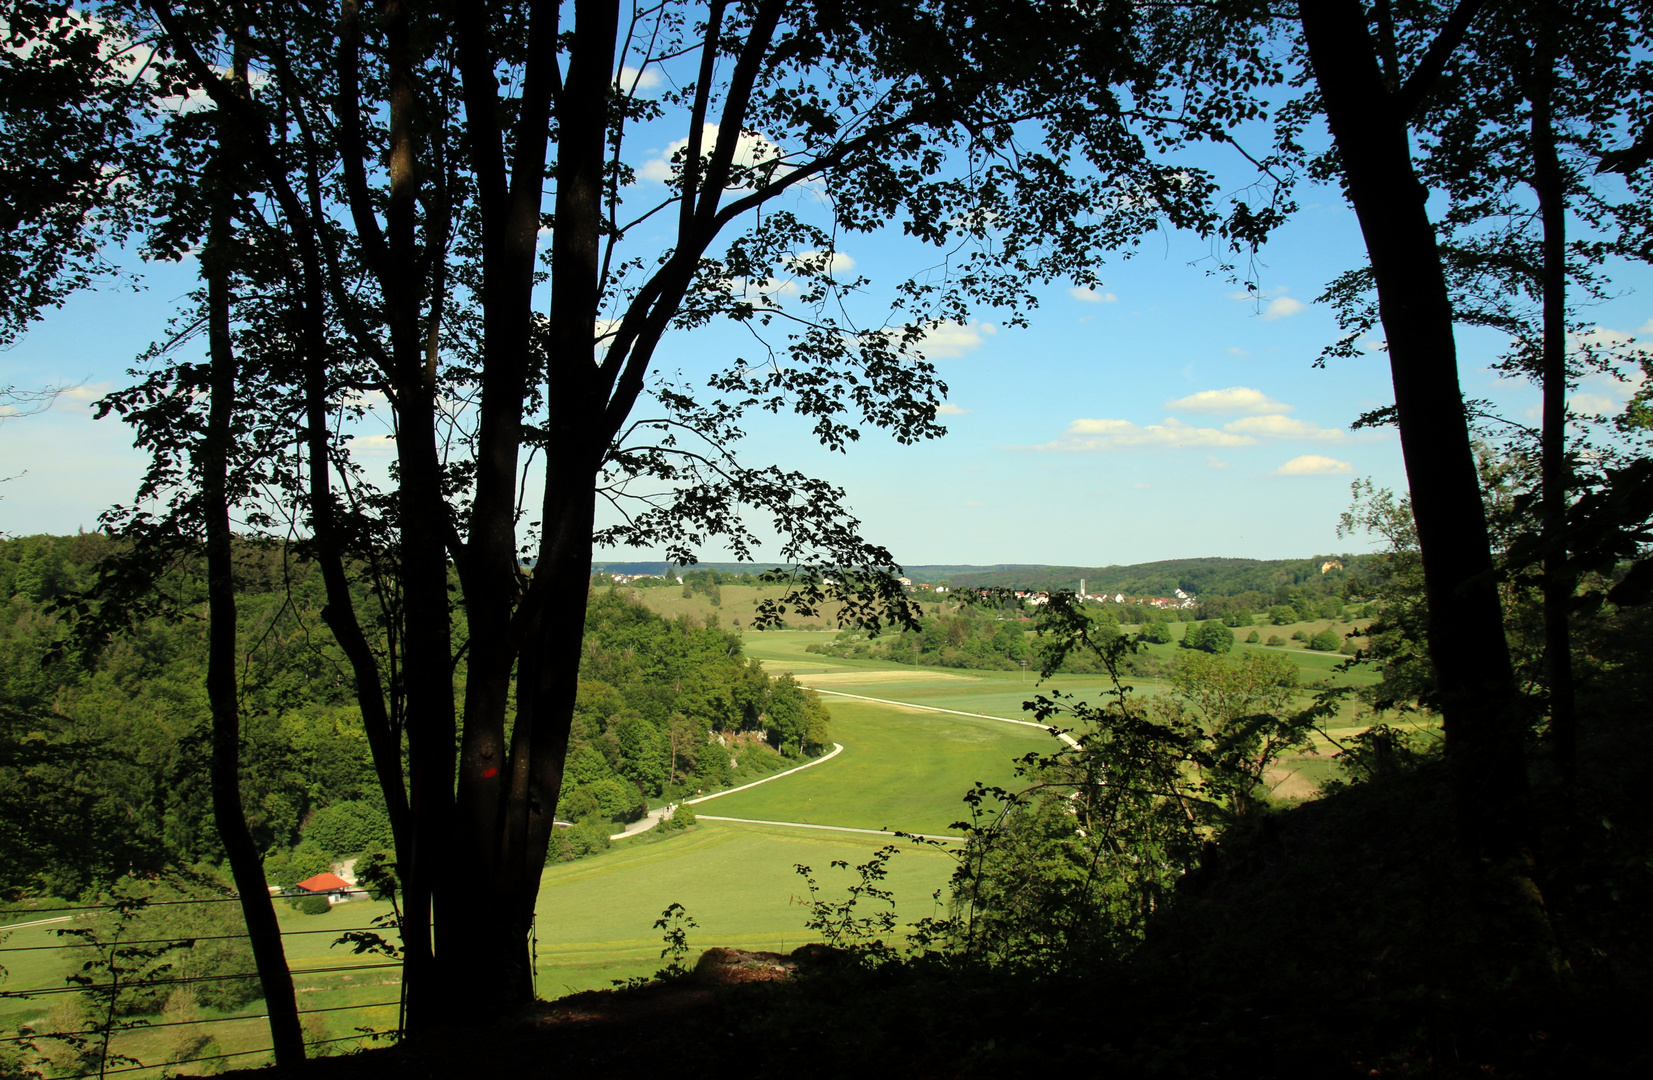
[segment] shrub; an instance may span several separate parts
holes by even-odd
[[[1333,629],[1327,628],[1314,635],[1307,640],[1308,648],[1318,651],[1337,651],[1341,643],[1341,638]]]
[[[1173,639],[1171,628],[1169,623],[1162,621],[1153,621],[1144,626],[1140,635],[1141,640],[1153,643],[1165,644],[1170,643]]]
[[[1271,635],[1267,640],[1266,644],[1270,646],[1282,646],[1286,644],[1285,640],[1278,635]]]
[[[352,800],[333,804],[317,811],[303,827],[304,838],[334,857],[344,857],[378,847],[388,847],[392,842],[388,818],[382,810],[368,802]]]
[[[327,896],[312,895],[302,897],[294,901],[293,905],[296,910],[305,915],[315,915],[324,914],[331,910],[331,904]]]
[[[684,830],[696,824],[696,818],[692,808],[680,803],[675,805],[668,816],[663,817],[656,827],[657,831],[664,832],[671,832]]]
[[[270,884],[285,887],[290,887],[317,874],[331,870],[332,859],[315,844],[306,840],[290,852],[275,852],[265,858],[264,863],[265,874]]]
[[[1185,647],[1216,654],[1229,652],[1235,642],[1230,629],[1217,620],[1212,620],[1199,624],[1190,624],[1185,634],[1183,643]]]
[[[562,861],[573,861],[611,848],[610,825],[602,816],[591,816],[567,828],[555,829],[547,854],[547,862]]]
[[[1261,640],[1260,636],[1257,630],[1253,629],[1249,634],[1245,641],[1249,644],[1255,644],[1260,642]]]

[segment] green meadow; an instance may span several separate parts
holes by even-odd
[[[611,980],[652,973],[661,966],[661,933],[652,926],[669,904],[680,903],[698,925],[687,934],[693,952],[715,945],[784,952],[816,938],[805,930],[807,887],[794,864],[810,866],[824,897],[840,897],[851,873],[829,866],[836,859],[858,866],[891,839],[867,835],[707,821],[690,831],[651,841],[641,837],[600,856],[547,868],[537,903],[537,987],[542,998],[609,986]],[[944,853],[904,844],[902,852],[892,860],[885,885],[894,891],[899,920],[907,922],[933,913],[932,894],[944,884],[954,864]]]
[[[1102,676],[1061,675],[1041,683],[1032,672],[968,671],[829,657],[806,651],[810,644],[830,639],[832,631],[792,629],[745,635],[745,649],[774,674],[787,671],[822,694],[832,714],[832,737],[845,748],[837,757],[792,775],[695,805],[696,814],[747,821],[704,820],[687,832],[629,838],[602,855],[546,868],[537,903],[535,983],[542,998],[603,987],[660,967],[661,933],[652,925],[670,903],[681,904],[697,924],[687,935],[693,951],[716,945],[783,951],[808,941],[805,883],[793,867],[810,865],[826,897],[840,896],[850,876],[831,862],[861,863],[891,838],[850,831],[751,824],[752,820],[853,829],[947,833],[964,812],[961,796],[976,782],[1014,786],[1013,761],[1026,753],[1055,749],[1051,735],[1036,727],[1002,721],[1028,718],[1023,704],[1052,689],[1092,702],[1108,689]],[[386,905],[357,901],[311,917],[279,902],[286,946],[315,1050],[344,1051],[358,1045],[357,1029],[395,1026],[396,970],[325,971],[366,961],[330,944],[343,929],[365,927]],[[192,1045],[184,1032],[210,1033],[212,1045],[189,1052],[230,1054],[231,1065],[260,1065],[268,1031],[260,1017],[229,1022],[120,1032],[112,1048],[148,1062],[180,1057]],[[70,922],[5,931],[1,958],[6,971],[0,990],[61,986],[75,963],[54,932]],[[954,865],[945,852],[901,842],[887,879],[903,924],[929,914]],[[14,1031],[23,1022],[48,1031],[75,1020],[67,994],[28,999],[0,998],[0,1027]],[[1281,798],[1307,795],[1333,772],[1329,745],[1287,761],[1278,778]],[[1294,647],[1284,650],[1308,682],[1359,684],[1372,676],[1334,671],[1343,658]],[[640,592],[700,618],[707,598],[658,589]],[[1160,692],[1155,678],[1129,679],[1138,694]],[[1148,654],[1168,660],[1178,655],[1176,645],[1151,645]],[[1352,733],[1356,718],[1347,706],[1337,725]],[[1259,628],[1287,637],[1295,627]],[[54,915],[10,915],[13,923]],[[736,587],[724,587],[725,613]]]

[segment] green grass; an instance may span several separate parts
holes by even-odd
[[[537,906],[537,986],[543,997],[608,986],[612,980],[650,974],[660,966],[660,934],[652,925],[669,903],[682,903],[699,925],[688,934],[693,952],[715,945],[786,951],[808,940],[803,882],[793,864],[810,864],[829,895],[839,895],[849,875],[828,866],[833,860],[861,863],[885,841],[875,836],[706,821],[686,834],[625,840],[603,855],[546,869]],[[846,750],[835,759],[787,778],[698,805],[701,814],[875,829],[942,832],[963,814],[962,795],[976,781],[1013,786],[1012,760],[1028,751],[1053,749],[1051,737],[1037,729],[826,694],[834,737]],[[842,659],[806,652],[809,644],[830,640],[831,631],[790,630],[745,634],[745,649],[773,672],[791,671],[818,689],[927,707],[1025,720],[1024,702],[1053,688],[1095,702],[1106,689],[1104,677],[1061,675],[1041,684],[1032,673],[913,667],[884,661]],[[322,972],[317,969],[371,961],[330,945],[341,930],[366,926],[387,905],[359,901],[310,917],[277,903],[302,1010],[393,1001],[397,995],[395,971]],[[932,913],[932,897],[954,865],[943,853],[905,846],[889,871],[903,923]],[[0,954],[9,972],[0,989],[62,985],[74,962],[66,952],[50,949]],[[702,594],[685,601],[678,589],[641,590],[641,596],[663,614],[715,615],[727,626],[735,609],[749,610],[758,590],[725,586],[722,609],[713,609]],[[348,1037],[358,1027],[393,1027],[395,1006],[311,1014],[312,1038]],[[1334,673],[1342,657],[1294,648],[1285,651],[1306,679],[1358,685],[1373,680],[1370,672]],[[209,1025],[220,1053],[257,1049],[268,1043],[265,1022],[249,1019]],[[147,1060],[163,1059],[176,1041],[166,1028],[122,1033],[114,1047]],[[19,1022],[48,1023],[59,997],[33,1000],[0,999],[0,1028],[15,1030]],[[1333,773],[1327,757],[1310,755],[1285,763],[1296,772],[1289,797],[1300,797]],[[13,931],[4,945],[56,945],[55,924]],[[1140,694],[1160,692],[1158,679],[1128,679]],[[1174,645],[1148,646],[1149,655],[1171,660],[1181,651]],[[1353,713],[1347,706],[1333,733],[1354,733]],[[229,1059],[235,1067],[263,1064],[261,1054]],[[1259,633],[1288,635],[1296,627],[1262,628]],[[332,1045],[336,1053],[355,1046],[354,1040]],[[47,910],[15,921],[53,916]]]
[[[840,756],[785,779],[696,804],[697,814],[907,831],[944,832],[964,814],[961,798],[977,780],[1000,785],[1013,784],[1012,760],[1030,751],[1054,752],[1058,744],[1041,729],[828,697],[833,739],[846,747]]]
[[[538,989],[543,998],[608,986],[610,980],[650,973],[660,967],[661,935],[652,925],[669,903],[681,903],[700,926],[688,932],[692,955],[713,945],[782,951],[814,939],[806,930],[805,881],[793,871],[794,863],[811,866],[825,896],[838,897],[850,875],[829,865],[835,859],[858,865],[886,842],[883,838],[706,821],[690,831],[659,842],[624,847],[598,857],[546,868],[537,905]],[[899,920],[907,922],[932,913],[931,896],[951,872],[953,861],[942,853],[907,846],[892,862],[885,885],[895,892]]]
[[[342,930],[368,927],[372,918],[389,910],[387,903],[359,902],[339,905],[323,915],[307,916],[294,911],[288,902],[275,902],[300,1010],[339,1010],[313,1013],[308,1020],[307,1036],[324,1040],[355,1035],[357,1027],[394,1028],[397,1009],[380,1003],[398,999],[400,974],[393,968],[382,971],[321,972],[314,969],[386,962],[377,957],[352,957],[348,949],[331,945]],[[267,1022],[259,1015],[263,1004],[256,1000],[239,1011],[249,1018],[180,1028],[135,1029],[117,1032],[111,1042],[111,1051],[147,1062],[163,1062],[175,1054],[183,1033],[198,1030],[214,1039],[210,1053],[237,1054],[228,1061],[239,1068],[268,1063],[266,1054],[240,1052],[262,1050],[269,1042]],[[33,947],[31,951],[0,953],[8,974],[0,988],[9,991],[66,986],[65,979],[85,957],[86,950],[58,948],[73,942],[54,933],[75,923],[59,923],[5,932],[4,948]],[[48,994],[30,999],[0,998],[0,1030],[14,1031],[24,1023],[49,1032],[77,1023],[70,1010],[78,996],[80,1007],[96,1015],[97,995]],[[358,1044],[355,1038],[326,1045],[326,1052],[343,1053]],[[121,1075],[146,1078],[160,1074],[161,1065],[152,1070],[138,1070]],[[227,1014],[202,1008],[202,1018],[220,1018]],[[31,921],[36,916],[19,916],[17,921]],[[376,1008],[338,1008],[372,1005]]]

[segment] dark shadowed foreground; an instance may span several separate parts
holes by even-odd
[[[1398,772],[1263,819],[1255,831],[1227,843],[1187,880],[1134,955],[1060,977],[932,957],[863,968],[851,954],[812,945],[788,957],[712,949],[692,973],[672,981],[545,1002],[507,1021],[453,1027],[398,1046],[255,1075],[359,1080],[523,1076],[819,1077],[1134,1076],[1265,1077],[1328,1076],[1549,1077],[1649,1075],[1653,1062],[1641,1034],[1648,1011],[1653,897],[1647,852],[1652,818],[1638,795],[1651,777],[1636,719],[1605,725],[1591,745],[1572,825],[1548,832],[1543,870],[1535,879],[1505,866],[1466,864],[1447,836],[1451,794],[1439,764]]]

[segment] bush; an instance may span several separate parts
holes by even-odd
[[[608,850],[612,845],[610,838],[610,824],[602,816],[591,816],[570,827],[555,829],[547,854],[547,863],[572,861]]]
[[[324,852],[335,857],[346,857],[371,849],[390,846],[392,841],[388,817],[381,809],[368,802],[352,800],[333,804],[317,811],[303,827],[304,838],[312,842]]]
[[[293,906],[299,912],[306,915],[315,915],[324,914],[331,910],[331,904],[327,896],[315,895],[300,897],[294,901]]]
[[[1214,654],[1222,654],[1230,651],[1234,643],[1234,638],[1230,629],[1218,620],[1212,620],[1199,624],[1191,624],[1185,633],[1183,646]]]
[[[1171,628],[1169,622],[1159,621],[1149,623],[1143,627],[1140,636],[1141,640],[1153,643],[1165,644],[1170,643],[1173,639]]]
[[[1342,641],[1341,637],[1335,631],[1328,627],[1309,638],[1307,643],[1309,648],[1316,651],[1325,651],[1330,652],[1337,651]]]
[[[679,803],[672,808],[669,816],[663,817],[656,827],[657,832],[671,832],[684,830],[696,824],[696,819],[693,809],[687,805]]]
[[[1249,644],[1255,644],[1261,641],[1260,635],[1254,628],[1249,634],[1245,641]]]
[[[1285,640],[1278,635],[1271,635],[1267,640],[1266,644],[1270,646],[1282,646],[1286,644]]]
[[[268,883],[282,887],[290,887],[317,874],[331,871],[332,859],[314,843],[306,841],[290,852],[275,852],[265,858],[264,869]]]

